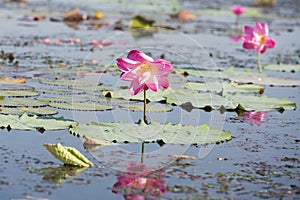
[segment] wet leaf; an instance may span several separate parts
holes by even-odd
[[[300,64],[295,65],[283,64],[275,65],[277,64],[269,64],[271,65],[267,65],[263,67],[264,69],[268,70],[272,70],[286,72],[299,72],[300,70]]]
[[[48,104],[50,105],[49,106],[56,108],[71,110],[91,111],[96,111],[111,110],[114,108],[113,106],[101,104],[90,102],[84,102],[70,103],[66,103],[52,102]]]
[[[77,124],[76,122],[72,121],[63,120],[51,119],[38,118],[37,116],[28,116],[25,112],[22,116],[14,115],[0,115],[0,127],[8,127],[8,125],[11,129],[24,130],[38,130],[42,129],[47,130],[55,130],[66,129],[70,127],[71,126],[76,126]]]
[[[69,165],[81,167],[88,167],[93,166],[93,163],[91,162],[83,155],[76,149],[72,147],[69,147],[63,146],[59,143],[57,144],[44,144],[43,146],[56,158],[64,163],[64,164]]]
[[[91,122],[87,124],[80,124],[69,129],[72,134],[78,134],[81,136],[85,136],[91,138],[109,141],[125,142],[123,141],[132,142],[142,142],[149,141],[147,142],[158,141],[164,141],[164,143],[181,144],[200,144],[213,143],[223,141],[230,140],[232,137],[231,133],[220,130],[212,129],[206,124],[199,126],[194,126],[188,125],[184,126],[180,124],[174,125],[170,123],[166,124],[161,124],[157,122],[153,122],[149,125],[146,125],[142,120],[139,124],[122,122],[108,123],[103,123]]]
[[[291,87],[296,86],[300,86],[300,80],[297,80],[289,78],[281,78],[265,76],[256,76],[253,75],[249,76],[234,76],[230,78],[230,80],[235,82],[242,83],[251,83],[261,85],[280,86]]]
[[[138,15],[134,17],[133,18],[130,22],[130,25],[129,25],[131,29],[136,29],[141,28],[143,29],[152,27],[152,26],[155,21],[151,19],[148,19],[142,16]]]
[[[24,78],[19,78],[11,79],[6,77],[4,78],[0,78],[0,83],[26,83],[26,79]]]
[[[22,115],[23,113],[27,113],[29,115],[53,115],[58,113],[58,111],[56,110],[51,109],[44,107],[36,107],[38,108],[32,107],[19,107],[13,108],[1,107],[0,110],[0,114],[20,115]]]
[[[168,112],[173,110],[173,108],[169,106],[165,105],[156,105],[148,104],[147,107],[147,112]],[[134,111],[139,112],[143,112],[144,108],[144,105],[140,104],[124,104],[119,106],[121,107],[119,108],[126,110]]]
[[[236,94],[234,95],[227,95],[226,98],[227,99],[232,102],[240,104],[241,107],[245,110],[265,111],[274,110],[291,110],[296,109],[296,103],[290,101],[286,98],[281,98],[283,99],[277,98],[272,98],[265,96],[260,96],[262,97],[257,96],[253,96]]]
[[[192,12],[188,10],[183,9],[179,11],[177,15],[178,20],[181,21],[192,21],[196,20],[196,15]]]
[[[233,82],[229,83],[225,82],[220,82],[216,81],[218,82],[207,82],[203,83],[193,82],[189,82],[184,85],[185,88],[194,90],[199,91],[204,91],[229,93],[243,92],[247,92],[262,93],[260,92],[264,90],[264,87],[258,85],[248,84],[244,84],[240,85]]]

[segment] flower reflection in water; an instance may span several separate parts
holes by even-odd
[[[267,112],[265,111],[245,111],[241,116],[243,120],[247,121],[248,122],[253,126],[255,125],[260,126],[264,120],[264,118]]]
[[[162,170],[154,171],[147,169],[144,164],[129,163],[127,168],[128,172],[123,173],[117,177],[117,182],[113,186],[112,192],[118,194],[122,194],[126,200],[133,200],[154,199],[160,197],[166,193],[165,183],[164,179],[164,171]]]

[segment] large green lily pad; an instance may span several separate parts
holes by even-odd
[[[53,115],[58,113],[58,111],[56,110],[50,109],[46,107],[15,107],[11,108],[5,107],[1,107],[0,110],[0,114],[5,114],[18,115],[22,115],[23,113],[27,113],[29,115]]]
[[[300,64],[291,65],[289,64],[270,64],[263,67],[263,68],[267,70],[272,70],[286,72],[299,72],[300,70]]]
[[[300,86],[300,80],[297,80],[289,78],[279,78],[275,77],[263,76],[257,75],[259,76],[250,75],[252,76],[233,76],[229,79],[232,81],[239,83],[251,83],[261,85],[280,86],[291,87],[296,86]]]
[[[240,85],[233,82],[229,83],[225,82],[221,82],[215,81],[217,82],[208,82],[204,83],[194,82],[189,82],[184,85],[185,88],[194,90],[199,91],[205,91],[216,92],[221,93],[219,92],[227,93],[246,92],[261,93],[264,91],[264,87],[258,85],[250,84],[244,84]]]
[[[234,95],[227,95],[226,98],[228,100],[239,104],[242,109],[247,110],[263,111],[278,110],[291,110],[296,109],[296,103],[290,101],[286,98],[278,99],[280,98],[272,98],[265,96],[257,96],[243,95],[238,94]]]
[[[171,93],[167,95],[166,94],[166,99],[167,103],[178,105],[182,105],[187,103],[191,103],[193,107],[198,108],[204,108],[209,107],[212,109],[219,109],[223,107],[223,108],[228,109],[235,109],[238,107],[238,103],[230,101],[227,99],[219,95],[206,93],[199,93],[195,91],[186,89],[182,89],[180,90],[173,90],[175,91]]]
[[[170,106],[166,105],[156,105],[148,104],[146,110],[147,108],[147,112],[168,112],[173,110],[174,109]],[[119,106],[121,109],[126,110],[134,111],[139,112],[143,112],[144,110],[144,105],[142,104],[123,104]]]
[[[38,96],[39,94],[38,92],[27,90],[0,90],[0,96],[11,97],[23,97]]]
[[[71,110],[88,111],[100,111],[107,110],[111,110],[115,107],[109,105],[101,104],[90,102],[82,102],[70,103],[66,103],[53,102],[49,103],[49,106],[56,108]]]
[[[24,98],[9,98],[7,99],[0,99],[0,106],[5,107],[39,107],[46,106],[48,105],[48,101],[43,101],[34,99]]]
[[[25,112],[22,116],[16,115],[0,115],[0,127],[10,127],[11,129],[24,130],[55,130],[66,129],[70,127],[71,126],[76,126],[78,122],[71,121],[52,119],[39,118],[36,116],[28,116]]]
[[[125,142],[146,142],[161,141],[161,139],[164,143],[181,144],[203,144],[214,143],[229,140],[233,137],[230,132],[222,131],[223,130],[210,129],[208,125],[206,124],[199,126],[194,126],[188,125],[184,126],[180,124],[174,125],[170,123],[166,124],[161,124],[157,122],[152,122],[150,125],[146,125],[142,120],[139,124],[133,123],[120,122],[110,123],[103,123],[91,122],[87,124],[79,124],[78,126],[74,126],[69,129],[72,134],[77,134],[91,138],[102,140],[110,141]]]

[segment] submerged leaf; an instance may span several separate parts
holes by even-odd
[[[71,165],[81,167],[88,167],[93,166],[93,163],[91,162],[75,148],[63,146],[59,143],[57,144],[45,144],[43,145],[53,156],[67,165]]]
[[[166,124],[161,124],[157,122],[153,122],[149,125],[147,125],[141,121],[139,124],[122,122],[108,123],[101,123],[91,122],[87,124],[80,124],[69,129],[72,134],[78,134],[81,136],[108,141],[126,142],[144,142],[163,141],[164,143],[175,144],[202,144],[213,143],[223,141],[230,140],[232,137],[231,133],[220,130],[212,129],[206,124],[199,126],[194,126],[188,125],[184,126],[180,124],[174,125],[170,123]]]

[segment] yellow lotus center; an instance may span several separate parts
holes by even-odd
[[[267,38],[263,35],[260,34],[258,35],[260,39],[260,43],[262,44],[266,44],[267,40]]]
[[[150,72],[152,75],[152,69],[153,69],[151,65],[151,63],[150,63],[146,61],[147,62],[143,62],[140,66],[140,69],[138,70],[138,74],[142,75],[143,74],[147,72]]]

